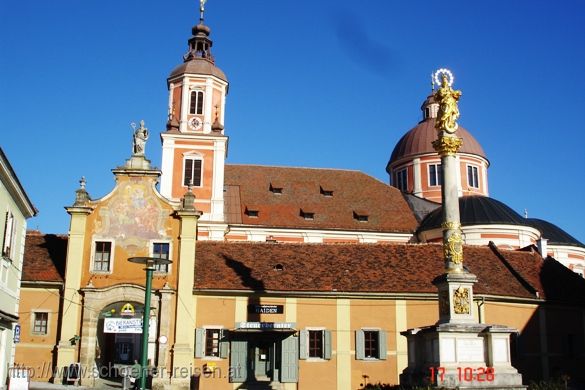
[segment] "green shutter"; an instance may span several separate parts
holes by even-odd
[[[302,330],[300,331],[299,344],[299,359],[304,360],[308,358],[308,339],[309,335],[307,330]]]
[[[326,330],[324,331],[323,332],[324,354],[323,358],[328,360],[331,359],[331,352],[332,348],[331,347],[331,331]]]
[[[281,346],[282,353],[281,360],[280,381],[286,383],[294,383],[298,382],[298,350],[299,340],[295,337],[291,335],[282,341]]]
[[[205,334],[205,329],[199,328],[198,327],[195,331],[195,348],[194,355],[197,359],[203,357],[203,349]]]
[[[229,372],[230,376],[230,382],[241,383],[245,382],[247,378],[247,357],[248,341],[237,341],[233,340],[235,341],[231,341],[230,366]]]
[[[384,360],[388,359],[387,358],[387,335],[386,331],[380,330],[379,333],[379,339],[378,337],[379,345],[379,359]]]
[[[229,342],[226,335],[227,331],[221,328],[220,333],[220,345],[219,343],[220,351],[220,358],[228,358],[229,354]]]
[[[356,330],[356,343],[355,347],[356,355],[355,355],[357,360],[363,360],[365,357],[365,338],[364,331],[360,329],[361,330]]]

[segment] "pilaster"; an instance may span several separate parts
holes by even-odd
[[[185,209],[175,212],[181,221],[180,226],[180,238],[179,261],[177,265],[177,296],[175,326],[175,343],[173,347],[173,369],[190,368],[193,362],[194,349],[195,309],[193,303],[193,292],[195,265],[197,221],[201,213],[193,209]]]
[[[58,367],[65,367],[72,363],[78,362],[78,350],[75,343],[79,336],[79,327],[81,318],[82,302],[81,296],[79,292],[81,287],[81,278],[84,264],[84,247],[86,236],[86,227],[87,217],[91,212],[93,208],[86,206],[74,206],[66,208],[71,217],[70,228],[69,232],[66,263],[65,285],[63,294],[64,308],[60,326],[60,333],[61,337],[58,343],[57,364]]]

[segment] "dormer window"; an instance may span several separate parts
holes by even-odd
[[[248,217],[253,218],[258,218],[259,214],[259,210],[255,207],[251,206],[247,206],[245,210],[245,213]]]
[[[325,197],[333,197],[333,190],[325,188],[322,186],[320,186],[320,194],[324,196]]]
[[[278,184],[272,183],[270,183],[270,185],[269,189],[272,193],[277,195],[281,195],[283,191],[283,186]]]
[[[362,210],[354,210],[353,213],[353,217],[356,221],[361,222],[368,222],[369,218],[369,216],[367,212]]]
[[[190,108],[189,113],[191,114],[198,115],[202,115],[203,113],[204,94],[203,91],[192,91],[191,94],[190,104]]]
[[[305,220],[311,221],[314,220],[314,215],[315,213],[311,211],[307,211],[302,209],[300,211],[300,216]]]

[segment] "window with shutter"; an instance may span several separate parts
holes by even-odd
[[[201,158],[197,157],[185,157],[184,162],[184,169],[183,184],[184,186],[201,187],[202,183],[202,162]]]

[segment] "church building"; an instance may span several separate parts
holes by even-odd
[[[423,120],[399,140],[387,165],[391,185],[354,170],[226,164],[229,110],[225,106],[230,83],[213,56],[210,28],[204,24],[202,10],[200,22],[193,27],[184,61],[168,75],[168,122],[161,133],[162,161],[160,170],[149,161],[144,147],[150,135],[144,123],[135,129],[133,150],[127,161],[112,170],[115,183],[110,193],[94,199],[84,178],[66,210],[72,218],[67,236],[28,233],[24,262],[22,310],[46,313],[46,326],[40,331],[31,324],[22,324],[22,341],[16,348],[16,362],[30,368],[35,380],[61,382],[64,367],[79,363],[82,386],[113,379],[140,356],[141,320],[145,302],[145,273],[142,266],[127,261],[131,256],[169,259],[172,263],[156,267],[153,276],[147,357],[152,370],[152,388],[243,389],[359,389],[374,383],[399,384],[399,374],[408,366],[407,339],[400,332],[438,321],[439,313],[436,290],[431,281],[443,270],[441,239],[441,160],[430,144],[436,137],[434,123],[438,108],[432,94],[422,103]],[[458,188],[467,267],[479,278],[470,310],[477,321],[502,324],[520,330],[500,358],[513,362],[527,382],[567,374],[576,381],[585,381],[581,368],[585,363],[585,279],[566,267],[584,271],[585,246],[549,222],[524,218],[488,194],[488,157],[470,132],[460,128],[463,144],[459,159]]]

